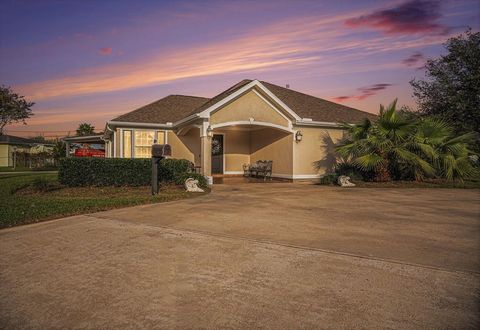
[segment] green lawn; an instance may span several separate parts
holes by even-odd
[[[19,167],[15,167],[17,168],[9,167],[0,167],[0,172],[6,172],[10,173],[13,172],[13,173],[18,172],[29,172],[33,171],[37,172],[46,171],[57,171],[57,168],[55,167],[47,167],[39,168]]]
[[[72,188],[61,186],[57,180],[57,174],[36,173],[32,174],[12,174],[0,176],[0,228],[8,227],[37,222],[42,220],[58,218],[66,216],[93,212],[115,208],[144,204],[163,202],[193,197],[202,194],[196,193],[188,193],[177,187],[164,187],[157,196],[151,196],[149,187],[78,187]],[[38,192],[32,185],[35,179],[40,177],[45,178],[50,183],[49,192]]]

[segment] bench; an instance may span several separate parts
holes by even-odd
[[[245,164],[243,165],[244,175],[246,177],[263,177],[265,182],[267,178],[268,177],[271,181],[272,175],[272,173],[273,161],[260,160],[252,164]]]

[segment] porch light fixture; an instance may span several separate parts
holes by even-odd
[[[211,126],[208,126],[207,131],[207,136],[209,137],[213,137],[213,130]]]
[[[297,143],[301,141],[303,136],[304,135],[300,132],[302,131],[297,131],[295,134],[295,140]]]

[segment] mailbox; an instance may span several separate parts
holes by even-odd
[[[158,157],[158,158],[162,157],[171,156],[171,146],[168,144],[155,144],[153,145],[152,146],[152,157]]]
[[[152,158],[152,178],[151,187],[152,195],[158,194],[158,163],[167,156],[171,156],[171,146],[168,144],[153,144],[151,150]]]

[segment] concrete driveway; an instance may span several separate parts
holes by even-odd
[[[346,189],[287,183],[218,185],[211,194],[190,200],[122,209],[63,219],[0,231],[0,325],[5,328],[283,328],[457,328],[478,328],[480,299],[480,192],[472,190],[427,189]]]

